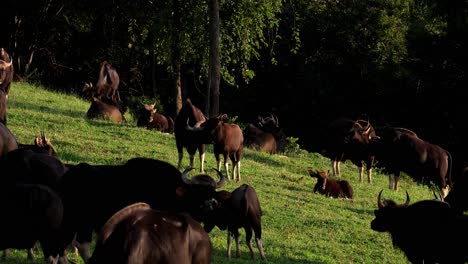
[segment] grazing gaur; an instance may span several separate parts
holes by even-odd
[[[189,135],[195,140],[199,142],[208,144],[213,142],[213,149],[217,163],[218,171],[221,167],[220,155],[222,154],[224,158],[224,166],[228,179],[230,179],[228,167],[228,156],[233,164],[233,178],[237,181],[241,181],[240,170],[240,162],[243,152],[243,132],[237,124],[224,123],[224,120],[228,118],[226,114],[222,114],[211,118],[199,125],[196,125],[192,127],[187,123],[187,132],[191,132]]]
[[[389,189],[398,190],[398,182],[401,171],[405,172],[416,181],[429,185],[434,184],[438,187],[444,198],[452,185],[451,174],[452,160],[449,152],[437,145],[433,144],[421,139],[412,131],[406,128],[390,127],[379,129],[380,139],[374,141],[370,144],[373,152],[378,162],[378,166],[383,168],[390,174],[389,181]]]
[[[196,221],[187,214],[179,214],[159,211],[151,209],[148,204],[139,202],[128,206],[115,213],[105,224],[99,234],[94,253],[87,264],[95,264],[107,263],[124,264],[165,263],[207,264],[211,263],[212,247],[210,239],[208,235],[203,229],[200,223]]]
[[[63,205],[59,196],[51,189],[45,185],[35,184],[14,184],[6,186],[4,184],[0,189],[0,203],[3,211],[8,213],[8,217],[0,217],[0,250],[5,250],[10,248],[23,249],[31,249],[36,242],[40,242],[43,254],[47,263],[57,263],[61,250],[61,225],[63,214]],[[60,263],[67,263],[66,259],[62,258]]]
[[[277,143],[275,138],[272,133],[265,132],[254,125],[249,123],[245,128],[243,132],[244,136],[244,142],[246,146],[255,150],[266,152],[270,154],[275,154],[277,151]]]
[[[187,122],[191,127],[202,122],[206,121],[206,118],[200,109],[193,105],[190,99],[186,99],[180,111],[176,117],[174,127],[174,132],[178,154],[178,165],[177,167],[180,171],[182,164],[183,154],[183,150],[185,147],[189,155],[190,163],[190,167],[194,167],[194,157],[197,150],[198,149],[200,160],[200,172],[204,172],[204,165],[205,153],[206,147],[204,143],[198,141],[191,137],[191,133],[186,129]]]
[[[369,183],[372,183],[372,167],[374,164],[374,156],[369,149],[369,143],[378,138],[373,127],[371,125],[369,121],[361,120],[354,120],[346,118],[340,118],[331,122],[325,133],[325,145],[322,154],[331,159],[333,174],[335,176],[340,176],[340,162],[344,162],[345,160],[349,160],[359,168],[359,179],[361,183],[363,179],[363,163],[366,163],[367,174]]]
[[[6,127],[7,123],[7,94],[2,90],[0,90],[0,123],[3,123]]]
[[[15,137],[8,127],[6,126],[2,123],[0,123],[0,157],[4,155],[9,152],[18,148],[18,145]]]
[[[222,231],[227,229],[228,233],[227,256],[231,258],[231,245],[232,237],[234,237],[236,244],[236,257],[240,257],[239,238],[239,228],[244,228],[246,235],[246,242],[250,252],[252,260],[254,259],[254,255],[251,238],[252,238],[252,230],[254,231],[256,242],[261,258],[265,260],[265,255],[261,238],[262,232],[262,227],[261,222],[262,212],[259,200],[255,190],[251,185],[244,184],[232,191],[233,192],[223,191],[219,191],[216,197],[215,208],[213,211],[204,222],[204,227],[205,231],[209,232],[217,225]]]
[[[187,169],[182,173],[171,164],[163,161],[145,158],[132,158],[122,165],[92,165],[83,163],[69,167],[69,169],[60,180],[59,193],[66,209],[64,216],[64,227],[67,232],[65,244],[70,244],[76,233],[76,245],[82,258],[87,261],[91,255],[90,247],[93,231],[98,233],[107,220],[115,213],[124,207],[137,202],[144,202],[149,204],[153,209],[177,213],[185,212],[198,221],[202,221],[210,209],[209,202],[216,196],[216,190],[224,185],[225,176],[218,172],[220,180],[217,182],[207,174],[196,175],[189,179]]]
[[[405,203],[394,207],[395,202],[385,205],[380,199],[380,191],[377,203],[378,209],[374,211],[375,217],[371,222],[371,229],[378,232],[386,232],[390,233],[393,245],[403,251],[408,259],[412,263],[466,263],[468,260],[468,255],[465,243],[460,243],[468,236],[468,217],[459,215],[446,203],[438,200],[423,200],[409,205],[409,194]]]
[[[118,107],[114,105],[108,104],[96,97],[93,97],[92,100],[90,107],[87,112],[87,117],[90,119],[99,119],[110,120],[116,122],[125,122],[126,120],[124,116]]]
[[[4,48],[0,48],[0,90],[2,90],[6,93],[6,98],[8,98],[8,96],[12,80],[13,80],[14,70],[13,65],[13,61],[10,55],[6,52]]]
[[[353,199],[353,189],[348,181],[344,180],[333,179],[329,178],[329,171],[323,171],[308,169],[309,175],[313,178],[317,178],[317,182],[315,186],[313,191],[314,193],[319,192],[319,193],[330,197],[339,198],[344,198]]]
[[[157,113],[157,109],[155,109],[156,103],[152,104],[143,104],[143,107],[140,112],[137,122],[137,126],[141,127],[145,127],[148,129],[155,129],[161,132],[172,133],[174,129],[174,122],[172,118],[161,114]]]

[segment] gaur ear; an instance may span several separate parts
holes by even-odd
[[[37,146],[42,147],[43,145],[43,143],[41,137],[36,137],[34,141],[34,144]]]
[[[176,190],[176,195],[179,197],[184,197],[187,190],[185,189],[187,188],[181,187],[177,187]]]

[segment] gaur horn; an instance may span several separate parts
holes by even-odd
[[[225,177],[219,170],[215,169],[214,169],[217,173],[220,179],[217,183],[216,186],[216,188],[219,188],[223,186],[225,182]]]
[[[0,64],[2,64],[1,66],[5,68],[7,68],[11,66],[12,64],[12,60],[10,56],[10,62],[7,62],[3,60],[0,60]]]
[[[190,126],[189,123],[189,119],[187,119],[186,130],[191,131],[200,131],[204,129],[200,127],[201,123],[205,122],[204,121],[200,121],[195,124],[194,126]]]
[[[383,191],[383,189],[379,192],[378,197],[378,208],[383,208],[385,207],[381,200],[381,194]]]
[[[405,208],[406,207],[409,205],[410,201],[409,193],[406,191],[406,200],[404,204]]]
[[[191,179],[188,178],[188,172],[194,169],[195,168],[186,168],[182,174],[181,177],[184,183],[188,184],[189,186],[191,183]]]

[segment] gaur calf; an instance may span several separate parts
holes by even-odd
[[[330,197],[339,198],[346,198],[353,199],[353,191],[352,187],[348,181],[344,180],[340,180],[329,178],[329,171],[322,171],[309,169],[308,171],[309,175],[313,178],[317,178],[317,182],[314,188],[314,193],[319,192],[319,193]]]
[[[261,238],[262,231],[261,224],[261,220],[262,212],[259,200],[254,188],[246,184],[243,184],[232,192],[224,191],[219,191],[215,197],[216,201],[213,212],[210,214],[204,222],[204,227],[205,231],[210,232],[216,225],[222,230],[228,230],[227,255],[229,259],[231,256],[231,245],[232,237],[234,236],[236,243],[236,257],[240,257],[239,240],[239,228],[244,228],[246,233],[246,241],[249,248],[252,259],[254,259],[254,254],[251,241],[252,235],[252,230],[254,231],[257,245],[261,258],[265,260],[265,255]]]

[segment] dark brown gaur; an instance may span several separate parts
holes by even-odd
[[[314,187],[313,193],[317,192],[326,196],[338,198],[344,198],[353,199],[353,189],[349,182],[345,180],[340,180],[329,178],[329,171],[323,171],[308,169],[309,175],[313,178],[317,178],[317,181]]]
[[[363,179],[364,162],[366,165],[367,174],[369,183],[372,183],[372,168],[374,165],[375,158],[368,145],[379,138],[369,121],[361,120],[363,119],[354,120],[346,118],[338,118],[330,123],[325,134],[325,145],[321,154],[331,159],[333,175],[339,177],[340,175],[340,162],[344,162],[345,160],[349,160],[359,168],[359,177],[361,183]]]
[[[195,154],[198,149],[200,161],[200,172],[204,172],[204,168],[205,152],[206,148],[205,144],[198,139],[191,136],[191,133],[186,129],[186,125],[194,126],[196,123],[203,122],[207,119],[199,108],[192,104],[191,99],[186,99],[180,111],[176,117],[174,123],[174,132],[178,154],[178,164],[177,168],[180,170],[182,166],[183,152],[185,147],[189,155],[190,167],[194,167],[194,160]]]
[[[90,119],[99,119],[110,120],[116,122],[126,122],[126,120],[124,116],[120,110],[117,106],[108,104],[96,97],[93,97],[92,100],[90,107],[87,112],[86,116]]]
[[[208,235],[203,229],[200,223],[196,221],[187,214],[159,211],[150,208],[148,204],[139,202],[125,207],[111,216],[99,234],[94,253],[87,263],[91,264],[112,263],[190,263],[207,264],[211,263],[212,247],[210,239]]]
[[[218,171],[221,167],[220,155],[223,155],[224,161],[224,166],[228,179],[230,179],[228,167],[228,157],[232,163],[232,170],[233,178],[237,181],[241,181],[240,170],[240,162],[243,152],[243,144],[244,140],[242,131],[237,124],[227,123],[223,121],[227,119],[227,114],[221,114],[213,117],[202,123],[197,127],[198,123],[192,127],[188,124],[185,126],[187,131],[192,138],[196,138],[198,141],[206,144],[213,143],[213,150],[217,163]]]
[[[418,137],[416,133],[408,129],[399,127],[385,127],[379,130],[379,139],[372,141],[370,145],[371,151],[375,156],[378,161],[378,166],[384,169],[389,175],[389,188],[393,190],[398,190],[398,183],[401,172],[405,172],[414,180],[432,187],[436,187],[443,197],[447,196],[448,192],[452,187],[452,160],[450,152],[435,144],[433,144]]]
[[[12,80],[13,80],[14,71],[13,66],[13,61],[10,55],[6,52],[4,48],[0,48],[0,90],[2,90],[6,93],[6,98],[8,98],[8,96]]]

